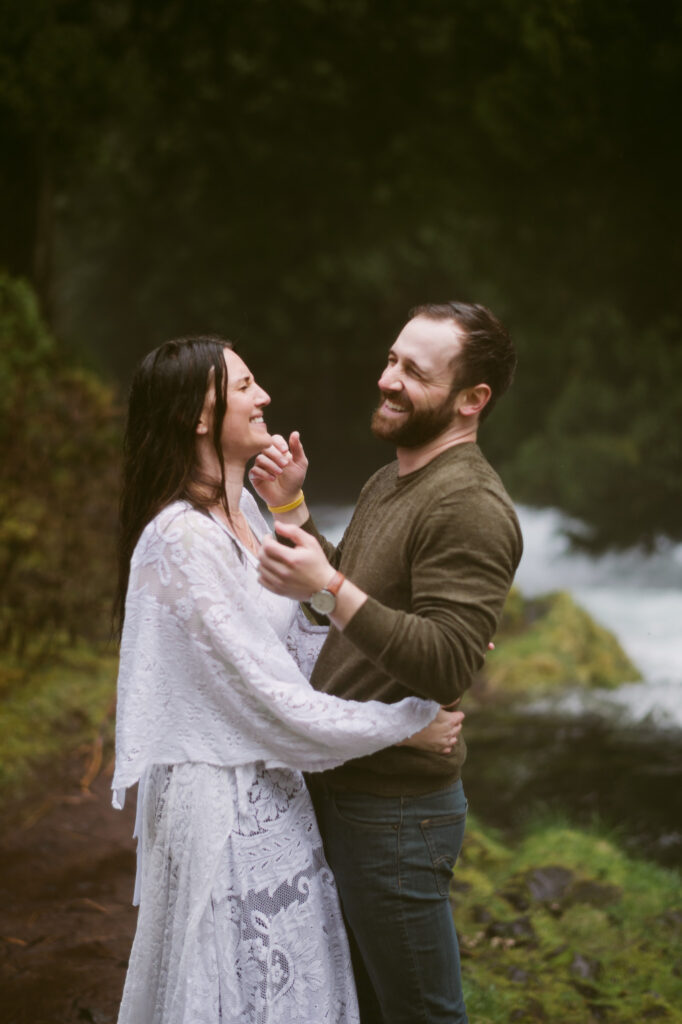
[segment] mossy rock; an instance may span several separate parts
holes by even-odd
[[[624,683],[640,679],[641,675],[625,653],[614,635],[598,623],[563,590],[535,599],[525,599],[516,588],[510,594],[496,639],[496,650],[488,655],[485,668],[472,693],[480,698],[509,699],[530,695],[536,696],[554,692],[559,688],[573,686],[614,688]]]
[[[470,818],[460,861],[454,871],[455,882],[466,877],[467,887],[453,886],[451,898],[461,948],[463,981],[470,1020],[483,1024],[533,1020],[580,1024],[604,1020],[616,1024],[636,1024],[649,1019],[682,1022],[682,971],[678,954],[682,917],[679,874],[626,856],[612,839],[560,823],[536,825],[523,841],[507,846]]]

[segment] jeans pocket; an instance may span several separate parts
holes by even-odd
[[[434,816],[420,821],[420,827],[430,855],[437,887],[441,896],[448,895],[453,870],[460,852],[466,824],[466,811],[460,813]]]
[[[357,799],[336,793],[332,799],[332,803],[336,816],[347,825],[372,832],[395,831],[399,830],[399,812],[393,807],[389,808],[380,805],[380,800],[369,802],[364,798]]]

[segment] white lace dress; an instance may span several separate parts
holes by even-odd
[[[294,603],[269,593],[258,584],[255,560],[215,521],[179,501],[165,509],[145,530],[133,556],[119,671],[114,806],[122,806],[126,788],[139,780],[137,823],[139,916],[118,1024],[350,1024],[359,1020],[346,940],[333,878],[325,862],[312,806],[299,769],[320,770],[395,742],[423,727],[434,716],[436,705],[410,698],[394,706],[344,701],[314,692],[305,679],[320,643],[320,630],[309,626]],[[241,506],[259,537],[267,528],[251,496],[244,492]]]

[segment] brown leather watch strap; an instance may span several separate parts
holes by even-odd
[[[336,597],[341,586],[346,578],[340,571],[336,571],[328,584],[323,588]]]

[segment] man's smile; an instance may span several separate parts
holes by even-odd
[[[384,397],[381,407],[381,412],[385,411],[394,414],[402,414],[410,411],[409,406],[402,404],[398,401]]]

